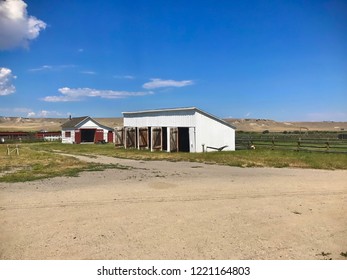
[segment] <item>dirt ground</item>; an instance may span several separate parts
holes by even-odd
[[[0,183],[0,259],[259,259],[347,259],[340,254],[347,252],[347,171],[338,171],[262,168],[241,168],[194,163],[152,162],[131,161],[105,157],[91,158],[82,157],[86,160],[117,163],[133,167],[128,170],[114,169],[98,172],[84,172],[79,177],[69,178],[64,177],[23,183]]]

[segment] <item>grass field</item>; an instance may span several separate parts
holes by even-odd
[[[79,160],[73,157],[63,156],[45,149],[43,147],[47,148],[47,145],[42,143],[38,144],[24,144],[19,146],[19,156],[12,152],[9,156],[6,154],[7,150],[7,145],[1,145],[0,162],[0,182],[23,182],[46,178],[50,178],[60,176],[77,176],[82,171],[97,171],[104,170],[108,168],[127,168],[120,165],[88,163]]]
[[[9,156],[6,153],[7,145],[0,146],[0,182],[12,182],[27,181],[60,176],[77,176],[82,171],[92,171],[103,170],[107,168],[127,168],[120,165],[110,165],[91,163],[87,163],[71,157],[59,154],[60,153],[82,155],[103,155],[107,156],[140,160],[156,160],[179,161],[187,161],[243,167],[270,167],[281,168],[285,167],[298,168],[303,168],[326,169],[332,170],[337,169],[347,169],[347,154],[341,154],[319,153],[300,151],[274,150],[265,149],[251,150],[244,150],[229,152],[189,153],[178,153],[152,152],[145,150],[126,149],[116,148],[111,144],[99,145],[72,145],[50,142],[52,143],[40,143],[24,144],[20,145],[20,155],[18,156],[14,153]]]

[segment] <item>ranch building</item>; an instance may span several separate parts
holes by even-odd
[[[85,143],[100,143],[113,142],[113,129],[109,127],[100,124],[96,121],[90,117],[84,116],[85,117],[70,118],[67,122],[62,125],[62,143],[76,144]]]
[[[115,129],[115,145],[124,146],[125,148],[148,149],[152,151],[157,150],[171,152],[188,152],[225,151],[235,151],[235,127],[220,119],[195,107],[184,108],[162,109],[144,111],[128,112],[123,112],[124,122],[124,127]]]

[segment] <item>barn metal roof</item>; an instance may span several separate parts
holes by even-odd
[[[77,126],[82,122],[88,118],[90,117],[86,116],[82,116],[84,117],[80,117],[72,118],[68,121],[63,124],[62,125],[63,130],[65,128],[73,128]]]
[[[63,124],[62,125],[62,129],[66,129],[78,127],[81,123],[86,121],[89,120],[93,121],[93,122],[99,126],[107,129],[112,130],[112,128],[106,126],[99,123],[92,118],[88,116],[82,116],[84,117],[80,117],[72,118],[72,119],[68,121]]]
[[[236,129],[236,127],[225,121],[219,118],[200,109],[196,107],[178,107],[180,108],[176,108],[156,109],[148,110],[129,112],[124,112],[122,113],[124,117],[127,115],[139,115],[147,113],[151,113],[170,112],[189,111],[195,111],[200,113],[210,118],[234,129]]]

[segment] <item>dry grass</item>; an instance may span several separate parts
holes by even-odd
[[[76,176],[82,171],[90,171],[103,170],[107,168],[127,168],[119,165],[108,165],[92,163],[86,163],[75,158],[59,154],[59,152],[71,154],[75,154],[92,156],[101,155],[140,160],[156,160],[179,161],[185,161],[225,165],[243,167],[274,167],[278,168],[289,167],[295,168],[334,169],[347,169],[347,154],[336,154],[305,152],[287,151],[274,151],[266,149],[260,150],[248,150],[229,152],[185,153],[151,152],[147,150],[125,149],[116,149],[112,144],[100,145],[73,145],[57,143],[37,143],[33,144],[22,144],[20,147],[20,156],[13,154],[9,156],[6,155],[6,145],[0,145],[0,182],[7,182],[26,181],[59,176]]]
[[[182,161],[199,162],[244,167],[274,167],[281,168],[286,167],[303,168],[326,169],[347,169],[347,154],[341,154],[317,153],[312,152],[277,150],[262,149],[256,150],[244,150],[229,152],[188,153],[151,152],[147,150],[143,150],[116,148],[111,144],[101,145],[71,145],[56,143],[47,143],[45,144],[35,144],[32,148],[43,149],[49,151],[60,150],[65,153],[78,154],[86,154],[103,155],[122,158],[126,158],[140,160],[157,160]]]
[[[82,171],[94,171],[103,170],[107,168],[121,168],[121,166],[113,165],[106,165],[83,162],[73,157],[65,156],[41,150],[33,149],[34,145],[27,144],[25,145],[20,145],[20,154],[12,153],[10,156],[6,155],[7,146],[3,145],[1,146],[0,159],[0,182],[19,182],[28,181],[59,176],[77,176]]]

